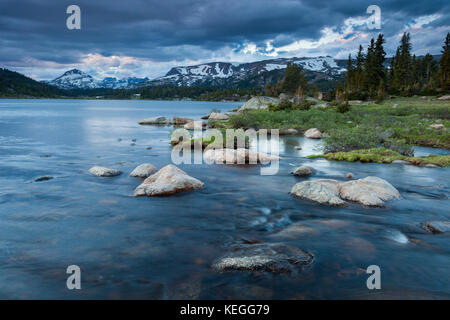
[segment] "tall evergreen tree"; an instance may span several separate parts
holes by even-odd
[[[394,73],[393,78],[394,76],[394,89],[400,91],[407,94],[411,87],[412,81],[412,63],[411,50],[412,48],[410,40],[410,33],[404,33],[401,40],[397,53],[395,60]]]
[[[448,33],[445,40],[442,53],[443,54],[440,63],[440,84],[442,89],[446,91],[450,91],[450,33]]]

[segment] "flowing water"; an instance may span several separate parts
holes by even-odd
[[[450,298],[450,238],[448,234],[433,235],[423,230],[419,224],[429,220],[449,220],[449,169],[391,165],[332,162],[321,159],[309,160],[306,155],[320,152],[320,142],[299,137],[282,137],[278,149],[283,158],[277,176],[261,176],[259,166],[179,165],[182,170],[206,183],[203,190],[166,197],[136,198],[131,195],[141,179],[128,177],[128,173],[139,164],[149,162],[160,168],[171,163],[169,137],[172,128],[161,126],[138,126],[137,121],[142,118],[155,116],[199,118],[214,108],[228,112],[240,103],[136,101],[37,100],[0,100],[0,298],[50,298],[73,299],[81,298],[206,299],[303,299]],[[294,198],[288,194],[292,186],[302,180],[291,175],[291,170],[300,165],[310,165],[318,171],[311,179],[328,178],[344,181],[346,172],[352,172],[355,178],[377,176],[387,180],[400,191],[403,199],[389,202],[387,208],[367,208],[354,204],[343,207],[327,207]],[[313,253],[316,259],[311,267],[298,274],[270,274],[258,272],[218,272],[211,268],[213,261],[228,252],[229,245],[244,240],[266,242],[281,242]],[[81,267],[82,289],[69,291],[66,287],[66,267],[74,264]],[[366,268],[371,265],[380,265],[382,290],[368,291]],[[117,168],[125,173],[114,178],[101,178],[90,175],[88,169],[95,165]],[[286,228],[299,223],[303,226],[302,232],[282,236]],[[449,152],[418,147],[419,155]],[[53,176],[52,180],[33,182],[39,176]],[[302,145],[302,150],[294,150],[295,145]]]

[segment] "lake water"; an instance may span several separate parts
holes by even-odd
[[[136,122],[142,118],[155,116],[199,118],[213,108],[228,111],[241,104],[234,103],[139,101],[30,100],[0,100],[0,299],[47,298],[76,299],[80,298],[113,299],[121,298],[166,299],[323,299],[450,298],[450,236],[428,234],[419,225],[426,220],[449,220],[449,169],[391,165],[331,162],[322,159],[308,160],[305,155],[320,152],[320,142],[297,137],[282,138],[280,142],[281,164],[276,176],[261,176],[259,166],[179,165],[182,170],[206,183],[203,190],[166,197],[133,198],[133,191],[142,180],[129,177],[128,173],[139,164],[149,162],[160,168],[171,163],[169,137],[172,127],[140,126]],[[357,179],[371,175],[386,179],[400,191],[403,199],[389,202],[387,208],[367,208],[352,204],[346,207],[328,207],[293,198],[288,193],[293,185],[302,180],[291,175],[290,171],[298,165],[310,165],[318,171],[311,179],[326,178],[342,180],[347,172],[352,172]],[[229,246],[243,239],[265,242],[281,242],[313,253],[316,259],[311,267],[298,274],[270,274],[258,272],[217,272],[210,267],[213,261],[228,252]],[[66,287],[66,267],[73,264],[81,267],[83,289],[69,291]],[[382,290],[367,290],[365,269],[372,264],[380,266]],[[117,168],[125,173],[112,179],[90,176],[88,169],[95,165]],[[301,223],[312,231],[296,237],[280,238],[275,235],[294,223]],[[32,182],[37,176],[53,175],[52,181]],[[420,154],[449,152],[419,148]],[[295,145],[301,145],[303,150],[293,150]]]

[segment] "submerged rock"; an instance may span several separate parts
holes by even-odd
[[[190,176],[180,169],[173,165],[169,164],[161,169],[156,173],[147,178],[144,182],[135,189],[134,196],[152,196],[169,195],[181,192],[199,189],[203,189],[204,185],[201,181]]]
[[[292,172],[293,175],[298,176],[309,176],[315,172],[316,171],[312,168],[307,166],[301,166],[297,168]]]
[[[152,164],[148,163],[144,163],[136,167],[130,174],[131,177],[135,177],[146,178],[158,171],[157,170]]]
[[[33,180],[34,182],[38,182],[47,181],[53,179],[53,176],[40,176],[42,177],[38,177]]]
[[[240,245],[232,252],[218,259],[212,266],[216,271],[229,271],[233,270],[240,271],[259,271],[279,273],[286,272],[300,271],[304,268],[311,265],[314,259],[314,254],[280,243],[272,243],[270,244],[262,244]]]
[[[237,112],[241,112],[245,110],[251,110],[268,109],[269,105],[274,105],[276,106],[280,104],[281,100],[277,98],[270,97],[264,96],[260,96],[258,97],[254,97],[249,100],[241,107],[237,110]]]
[[[160,125],[167,124],[168,122],[166,118],[161,116],[159,116],[157,117],[147,118],[139,120],[138,123],[138,124],[143,125]]]
[[[339,182],[335,180],[320,180],[306,181],[296,184],[292,189],[290,193],[299,197],[317,202],[321,204],[336,205],[346,205],[344,200],[368,206],[384,206],[384,202],[387,201],[400,198],[400,194],[396,188],[381,178],[371,176],[361,179],[344,182]]]
[[[339,184],[339,195],[342,199],[368,206],[383,206],[385,201],[387,201],[400,198],[400,194],[396,188],[395,188],[389,183],[383,179],[370,176],[363,179],[345,182]]]
[[[450,231],[450,222],[448,221],[430,221],[422,223],[422,228],[431,233],[437,234],[441,233],[448,232]]]
[[[122,172],[119,170],[104,167],[96,166],[95,166],[90,169],[89,170],[90,173],[96,176],[103,177],[112,177],[120,175]]]
[[[312,181],[306,181],[298,183],[293,186],[290,193],[298,197],[305,199],[311,200],[317,202],[321,204],[333,205],[338,206],[345,205],[345,203],[339,196],[339,189],[338,191],[339,182],[334,180],[314,180]]]
[[[229,118],[230,117],[226,114],[224,114],[216,112],[212,112],[209,116],[208,120],[228,120]]]
[[[312,139],[318,139],[322,138],[322,133],[316,128],[310,128],[312,129],[308,129],[304,134],[305,137]]]

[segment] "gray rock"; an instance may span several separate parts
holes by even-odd
[[[160,125],[167,124],[168,122],[168,121],[165,117],[159,116],[157,117],[147,118],[139,120],[138,123],[138,124],[143,125]]]
[[[301,150],[303,149],[299,146],[294,146],[294,149],[297,150]]]
[[[161,169],[156,173],[147,178],[144,182],[135,189],[134,196],[152,196],[169,195],[181,192],[202,189],[205,185],[200,181],[190,176],[180,169],[173,165],[169,164]]]
[[[322,137],[322,133],[316,128],[310,128],[312,129],[308,129],[304,134],[305,137],[312,139],[320,139]]]
[[[200,129],[207,126],[207,122],[205,121],[193,121],[189,122],[184,125],[184,129],[191,130],[195,130],[193,129],[198,128]]]
[[[434,164],[427,164],[425,165],[424,166],[424,167],[429,168],[440,168],[440,167]]]
[[[450,95],[445,95],[443,96],[438,98],[438,100],[450,100]]]
[[[293,175],[298,176],[309,176],[314,173],[314,169],[310,167],[306,166],[301,166],[297,168],[292,172]]]
[[[384,206],[384,202],[387,201],[400,198],[400,194],[396,188],[383,179],[369,176],[363,179],[345,182],[339,184],[339,194],[340,198],[349,201],[358,203],[367,206]]]
[[[306,199],[317,202],[321,204],[325,204],[329,205],[340,206],[345,205],[345,203],[339,196],[339,182],[334,180],[315,180],[311,181],[306,181],[298,183],[293,186],[290,193],[296,196],[301,198]]]
[[[368,206],[384,206],[384,202],[387,201],[400,198],[400,193],[393,186],[383,179],[376,177],[365,177],[367,178],[340,183],[335,180],[320,180],[306,181],[295,184],[290,193],[299,197],[317,202],[321,204],[336,205],[346,205],[344,200]]]
[[[109,168],[97,166],[95,166],[88,170],[93,175],[101,177],[112,177],[120,175],[122,172],[119,170],[117,170]]]
[[[289,128],[287,131],[287,134],[289,134],[293,135],[298,134],[298,130],[297,130],[293,128]]]
[[[254,97],[252,98],[248,101],[241,107],[237,110],[237,112],[241,112],[245,110],[249,110],[268,109],[269,105],[271,105],[271,104],[276,106],[280,104],[281,100],[277,98],[270,97],[264,96],[260,96],[258,97]]]
[[[147,178],[148,177],[156,172],[157,172],[157,170],[152,164],[148,163],[144,163],[136,167],[130,174],[131,177]]]
[[[280,243],[272,243],[270,244],[262,244],[240,245],[231,252],[215,261],[212,266],[216,271],[260,271],[278,273],[288,273],[302,270],[302,269],[311,265],[314,260],[314,255],[308,252]]]
[[[447,232],[449,232],[450,230],[450,222],[446,221],[430,221],[422,223],[422,227],[427,231],[436,234]]]
[[[209,117],[208,119],[211,120],[228,120],[229,118],[229,116],[225,114],[214,112],[212,112]]]
[[[280,93],[279,98],[281,101],[287,101],[291,98],[290,97],[288,94],[284,93]]]
[[[348,179],[352,179],[353,178],[353,174],[349,172],[350,173],[348,173],[344,176]]]

